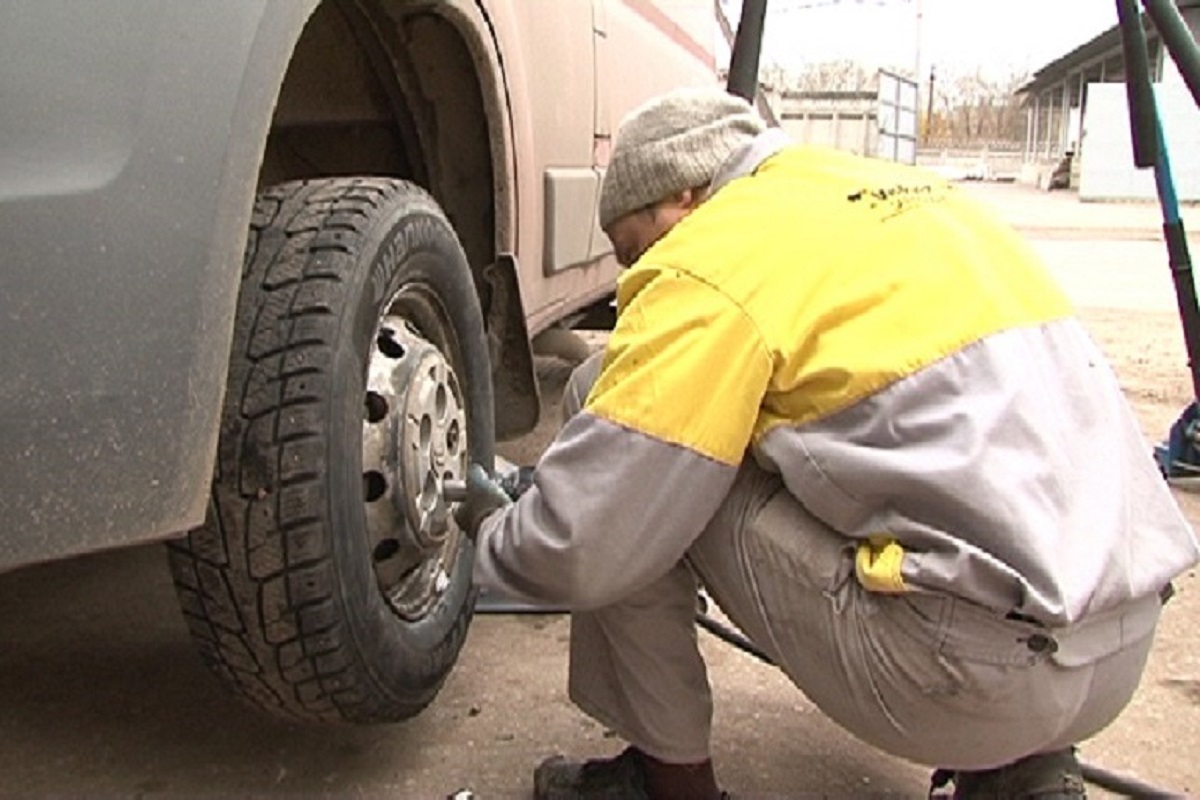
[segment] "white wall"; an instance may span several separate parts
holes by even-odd
[[[1080,199],[1092,200],[1155,199],[1156,193],[1152,170],[1139,170],[1134,168],[1125,84],[1089,84],[1085,119],[1079,190]],[[1200,110],[1180,79],[1168,71],[1163,84],[1156,86],[1159,111],[1162,118],[1177,193],[1181,201],[1200,201]]]

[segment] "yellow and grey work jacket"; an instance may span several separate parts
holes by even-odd
[[[1157,592],[1197,560],[1197,543],[1157,471],[1107,362],[1078,322],[1062,292],[1018,235],[966,195],[922,170],[824,150],[789,145],[742,157],[744,168],[644,254],[618,283],[618,321],[584,410],[569,421],[537,467],[534,488],[511,508],[486,520],[478,541],[477,581],[514,595],[589,609],[610,603],[658,578],[678,562],[720,505],[745,457],[778,472],[788,490],[813,514],[857,544],[856,579],[874,592],[946,592],[1004,614],[1015,612],[1057,629]]]

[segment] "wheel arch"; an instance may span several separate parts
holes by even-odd
[[[503,439],[529,429],[536,420],[538,400],[520,291],[514,279],[498,291],[496,272],[510,267],[515,238],[515,188],[510,109],[500,44],[481,4],[457,1],[432,3],[425,0],[325,0],[314,7],[297,39],[285,73],[280,76],[278,98],[266,137],[258,180],[259,188],[291,180],[357,175],[403,178],[422,186],[437,200],[457,232],[467,256],[486,317],[492,361],[497,394],[497,431]]]
[[[461,4],[417,2],[409,0],[326,0],[315,7],[299,36],[281,83],[258,179],[260,187],[291,180],[356,175],[402,178],[418,184],[434,195],[457,230],[473,269],[478,271],[510,247],[511,212],[507,108],[494,44]]]

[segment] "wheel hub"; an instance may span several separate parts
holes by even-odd
[[[447,504],[442,500],[444,482],[464,479],[467,465],[466,423],[461,391],[452,367],[439,350],[419,335],[404,318],[389,316],[382,319],[369,363],[363,429],[364,499],[375,572],[382,593],[397,612],[409,618],[422,616],[450,583],[449,574],[457,547],[457,530],[450,519]]]

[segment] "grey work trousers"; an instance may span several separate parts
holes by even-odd
[[[747,459],[723,504],[680,564],[652,585],[606,608],[571,615],[569,696],[585,712],[648,754],[670,763],[695,763],[710,757],[712,697],[694,623],[699,580],[728,617],[786,673],[796,686],[829,717],[872,746],[914,762],[956,769],[986,769],[1076,743],[1104,729],[1128,703],[1140,679],[1153,637],[1149,634],[1081,663],[1064,663],[1052,653],[1040,626],[1012,620],[950,595],[917,593],[885,595],[865,591],[854,576],[854,543],[813,517],[783,486],[780,479]],[[573,373],[563,401],[565,415],[578,412],[600,368],[596,355]],[[1110,624],[1123,624],[1118,612]]]

